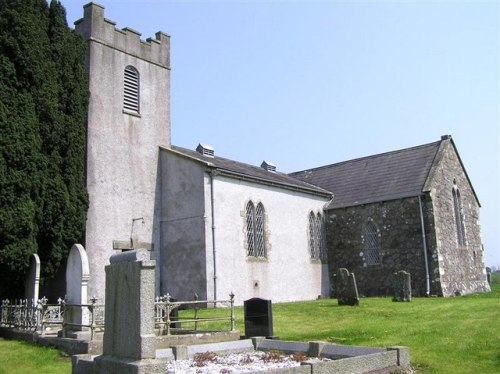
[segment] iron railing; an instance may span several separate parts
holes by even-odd
[[[49,304],[47,298],[44,297],[36,302],[25,299],[15,300],[3,300],[0,309],[0,326],[35,331],[44,335],[51,326],[60,326],[64,332],[70,326],[78,329],[85,328],[89,328],[91,333],[91,338],[93,340],[96,330],[104,327],[104,304],[96,304],[97,298],[92,298],[90,304],[68,304],[64,299],[60,298],[57,300],[57,304]],[[84,314],[83,323],[78,324],[69,321],[69,315],[76,312]]]
[[[191,324],[196,332],[200,323],[214,322],[219,321],[230,321],[230,331],[234,331],[235,322],[234,309],[234,293],[229,294],[230,300],[199,300],[196,294],[193,301],[178,301],[174,299],[167,293],[165,296],[155,298],[155,327],[158,331],[158,335],[171,335],[172,330],[182,330],[182,325]],[[229,306],[230,310],[230,317],[200,317],[199,314],[200,307],[211,306]],[[187,317],[179,318],[177,314],[171,313],[182,308],[190,308],[195,312],[192,318]]]
[[[47,299],[44,297],[36,302],[24,299],[16,300],[3,300],[0,309],[0,326],[28,330],[45,334],[50,327],[60,326],[64,337],[68,327],[78,330],[85,328],[89,329],[93,340],[97,331],[104,331],[104,309],[104,304],[97,304],[97,298],[93,297],[88,304],[69,304],[63,299],[59,298],[56,304],[49,304]],[[156,297],[154,304],[154,317],[155,327],[159,335],[171,335],[173,329],[182,330],[181,325],[193,325],[196,332],[200,323],[204,323],[220,321],[230,321],[230,331],[234,331],[235,322],[234,307],[234,294],[230,293],[230,300],[199,300],[197,294],[193,301],[176,301],[168,293],[164,296]],[[212,305],[213,307],[220,306],[229,306],[231,315],[224,317],[200,317],[200,308]],[[181,307],[193,310],[194,314],[193,318],[187,317],[179,318],[177,313]],[[81,323],[70,322],[77,313],[82,313]]]

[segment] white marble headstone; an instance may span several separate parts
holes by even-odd
[[[25,297],[27,300],[36,304],[39,298],[40,266],[41,268],[39,256],[36,254],[32,254],[30,257],[30,265],[29,272],[26,278],[25,287]]]
[[[74,244],[71,248],[67,263],[66,272],[66,304],[88,304],[87,292],[87,288],[89,277],[89,264],[87,254],[83,246],[79,244]],[[81,308],[71,307],[66,313],[65,319],[70,323],[81,324],[89,324],[88,309],[85,307]],[[75,330],[80,330],[80,328],[73,328]]]

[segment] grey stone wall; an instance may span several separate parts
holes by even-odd
[[[344,267],[355,274],[360,295],[390,295],[393,287],[393,273],[403,269],[411,274],[413,296],[424,296],[427,292],[427,284],[419,200],[419,196],[332,210],[327,212],[327,241],[329,270],[331,275],[339,267]],[[486,278],[479,220],[479,204],[451,139],[444,139],[428,178],[421,200],[424,223],[427,252],[430,295],[447,296],[477,292],[486,292],[490,290]],[[370,266],[363,251],[363,226],[370,221],[377,225],[380,245],[380,264]],[[465,226],[465,244],[459,246],[454,213],[452,191],[455,182],[460,192]]]
[[[447,297],[456,294],[465,294],[473,292],[484,292],[490,290],[486,278],[480,228],[479,211],[479,204],[451,140],[451,139],[442,142],[435,165],[431,173],[427,188],[431,197],[435,228],[436,246],[434,253],[434,261],[438,261],[440,282],[442,287],[442,294]],[[454,182],[459,191],[462,202],[463,215],[465,224],[465,244],[461,246],[458,242],[454,213],[452,193]]]
[[[393,273],[400,270],[404,270],[410,273],[412,278],[412,290],[414,295],[424,295],[426,291],[426,276],[418,198],[416,197],[332,210],[327,213],[327,237],[328,259],[330,272],[343,266],[356,275],[359,294],[363,296],[391,296],[393,291]],[[380,264],[368,266],[363,247],[363,226],[370,221],[377,225],[380,247]]]

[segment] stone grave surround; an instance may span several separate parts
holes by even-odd
[[[363,373],[376,370],[383,373],[398,367],[407,367],[409,363],[408,351],[405,347],[380,348],[346,347],[322,343],[287,342],[257,338],[219,343],[177,346],[159,351],[155,349],[154,318],[154,297],[155,261],[150,260],[148,251],[141,249],[112,255],[110,259],[110,265],[106,266],[106,294],[105,325],[103,354],[99,356],[73,356],[73,374],[103,374],[107,373],[134,374],[153,374],[166,372],[166,360],[189,358],[199,352],[216,351],[220,352],[243,351],[278,349],[286,353],[290,351],[303,353],[317,356],[322,355],[340,360],[326,362],[309,361],[302,364],[296,373],[331,372],[344,372]],[[266,304],[268,308],[267,300],[263,300]]]

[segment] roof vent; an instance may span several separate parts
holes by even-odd
[[[272,163],[264,160],[261,165],[262,168],[268,171],[272,172],[276,172],[276,165],[275,165]]]
[[[196,149],[197,152],[205,156],[210,157],[214,157],[214,149],[209,145],[199,143],[199,144]]]

